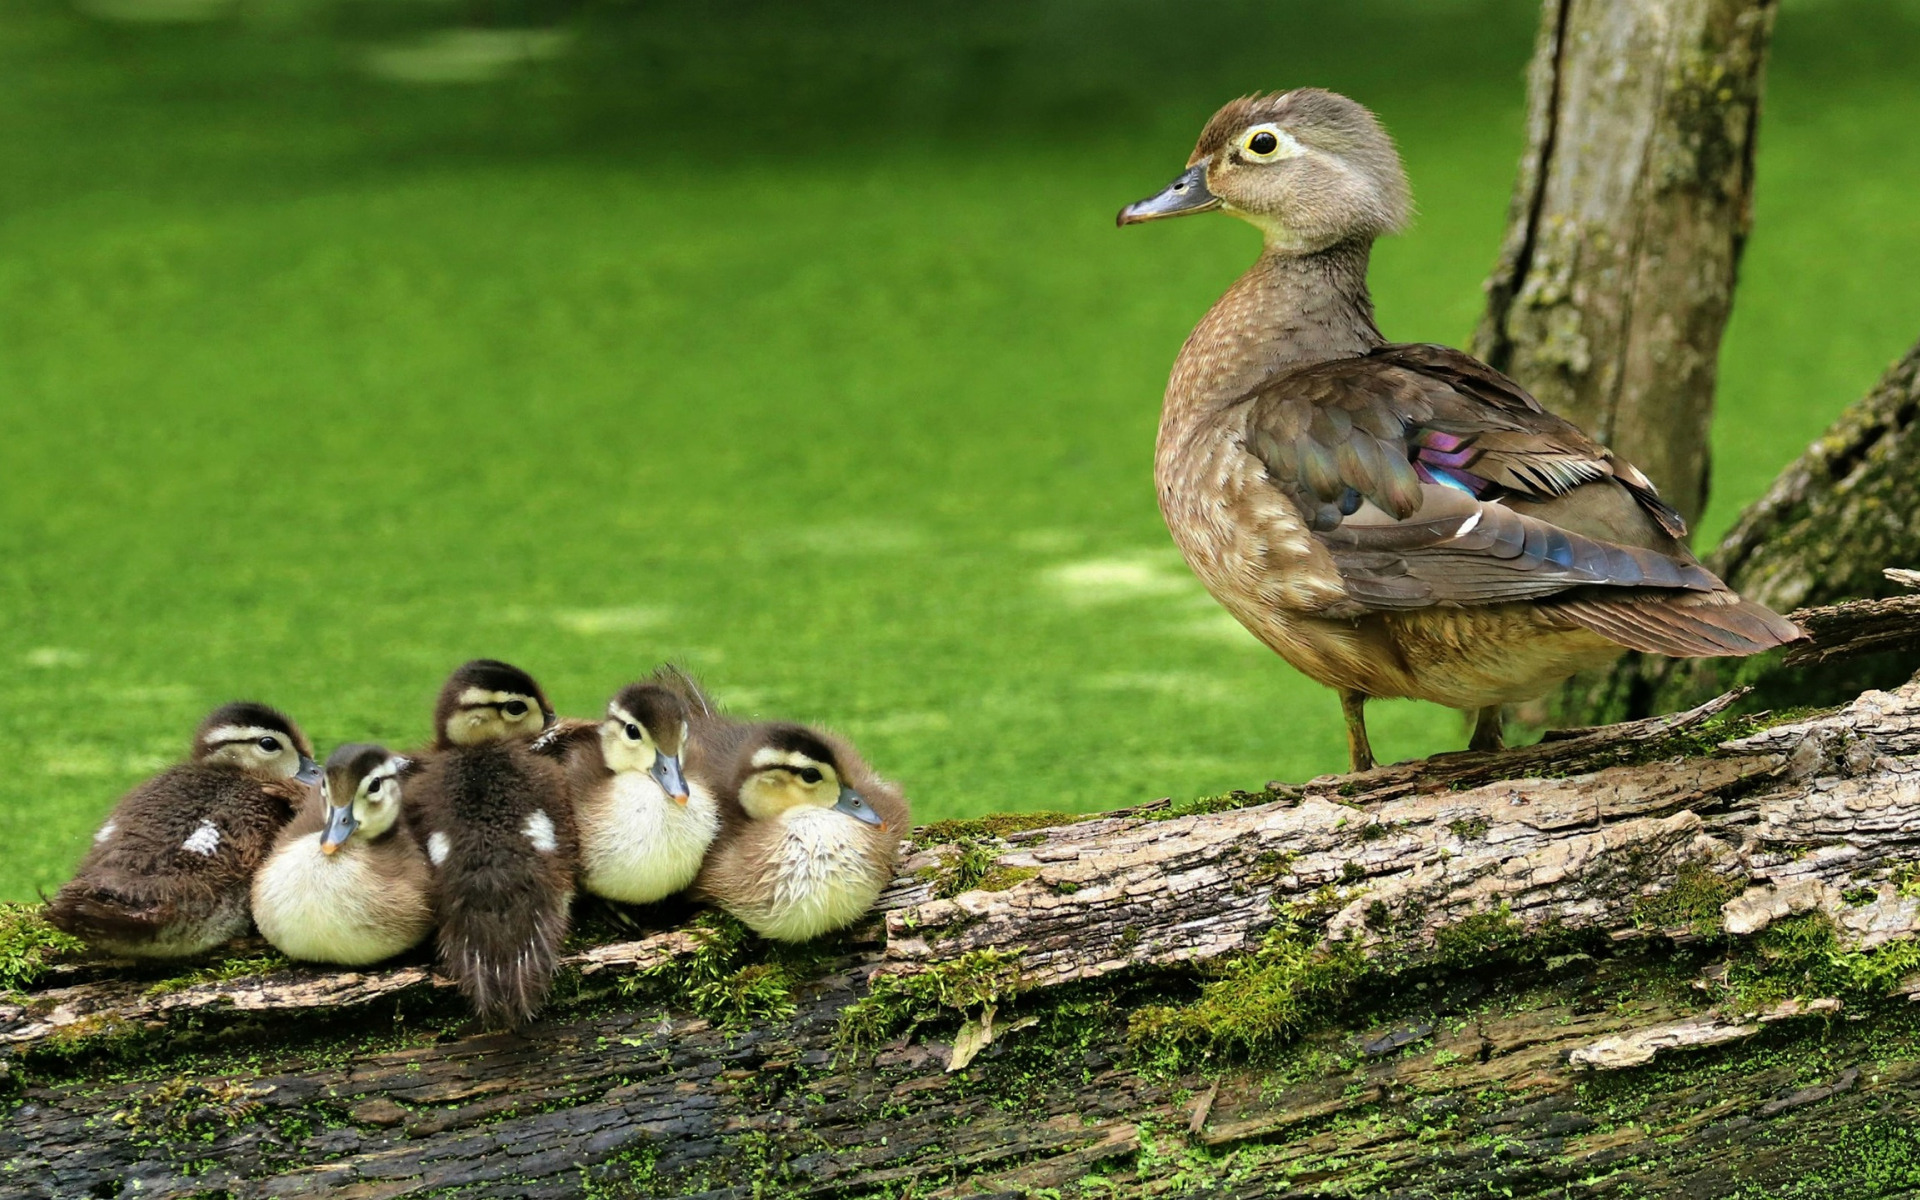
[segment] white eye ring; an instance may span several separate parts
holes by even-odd
[[[1240,142],[1240,155],[1248,161],[1264,163],[1297,156],[1303,152],[1303,148],[1295,138],[1284,130],[1273,124],[1262,124],[1246,131]],[[1269,138],[1273,141],[1270,149],[1260,150],[1255,148],[1255,141]]]

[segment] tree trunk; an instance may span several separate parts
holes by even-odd
[[[1040,827],[1010,817],[926,827],[876,920],[824,948],[771,950],[714,920],[575,949],[549,1014],[518,1035],[463,1031],[453,995],[420,963],[342,975],[252,960],[158,984],[110,964],[60,964],[0,1016],[8,1104],[0,1194],[23,1197],[332,1195],[621,1196],[1200,1194],[1264,1196],[1882,1196],[1920,1186],[1920,953],[1920,679],[1810,719],[1729,718],[1730,696],[1683,715],[1573,733],[1515,752],[1457,755],[1295,786]],[[1920,635],[1910,602],[1822,614],[1828,650]]]
[[[1707,561],[1736,590],[1779,611],[1893,594],[1899,586],[1877,568],[1887,562],[1920,565],[1920,346],[1918,342],[1867,395],[1847,409],[1741,518]],[[1888,686],[1920,668],[1920,648],[1908,646],[1809,668],[1777,653],[1746,660],[1668,660],[1628,655],[1612,672],[1573,692],[1568,709],[1590,719],[1617,719],[1688,706],[1729,686],[1749,685],[1755,706],[1833,703],[1864,688]]]
[[[1545,0],[1539,44],[1530,70],[1528,137],[1503,250],[1487,286],[1490,307],[1474,341],[1475,353],[1525,384],[1546,406],[1573,421],[1643,469],[1691,523],[1704,511],[1708,487],[1708,440],[1717,356],[1751,213],[1754,147],[1766,55],[1775,13],[1774,0]]]

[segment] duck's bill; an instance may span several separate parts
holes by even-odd
[[[682,764],[679,756],[661,754],[656,756],[651,775],[671,799],[683,805],[688,802],[690,791],[684,775]]]
[[[321,778],[321,769],[318,763],[303,753],[299,759],[299,767],[294,777],[296,781],[309,786],[317,785]]]
[[[1205,163],[1190,168],[1158,194],[1131,204],[1120,210],[1116,220],[1118,227],[1159,219],[1208,211],[1219,207],[1222,201],[1207,188]]]
[[[843,787],[834,806],[835,810],[845,813],[866,824],[878,826],[883,824],[882,818],[861,795],[852,789]]]
[[[329,806],[320,844],[321,851],[328,855],[335,854],[357,828],[359,823],[354,816],[351,804],[342,806]]]

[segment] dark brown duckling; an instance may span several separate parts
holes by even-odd
[[[436,743],[404,785],[408,824],[435,873],[439,968],[457,984],[483,1022],[493,1027],[515,1028],[530,1019],[544,1001],[568,927],[578,846],[561,766],[531,749],[533,740],[555,717],[539,685],[522,670],[495,660],[474,660],[455,671],[441,691],[435,714]]]
[[[682,693],[655,681],[639,681],[624,688],[608,702],[605,719],[595,722],[564,721],[540,736],[535,749],[563,760],[580,843],[579,880],[584,891],[623,903],[651,903],[683,891],[693,882],[720,827],[719,809],[709,788],[685,775],[684,764],[691,739],[689,706]]]
[[[1354,770],[1372,766],[1363,709],[1369,697],[1411,697],[1476,713],[1473,749],[1501,746],[1501,705],[1540,697],[1578,670],[1604,665],[1626,649],[1684,657],[1751,655],[1802,636],[1791,622],[1733,593],[1688,551],[1685,524],[1643,473],[1543,407],[1514,381],[1456,349],[1388,342],[1375,325],[1366,279],[1371,243],[1406,223],[1411,201],[1398,153],[1372,113],[1342,95],[1309,88],[1230,102],[1208,122],[1183,174],[1161,193],[1121,210],[1120,225],[1218,209],[1253,223],[1266,239],[1260,259],[1203,318],[1181,350],[1166,391],[1156,454],[1156,485],[1164,517],[1187,562],[1226,610],[1300,671],[1341,693]]]
[[[713,782],[724,822],[694,888],[695,895],[718,905],[763,936],[777,941],[802,942],[851,924],[866,913],[895,875],[900,841],[910,826],[910,808],[897,787],[877,776],[845,739],[793,723],[741,725],[729,722],[713,745],[730,750]],[[709,733],[697,719],[693,735],[697,743]],[[696,777],[706,764],[695,759]]]
[[[335,749],[324,766],[321,795],[285,828],[251,882],[253,919],[264,937],[290,959],[355,965],[379,962],[419,945],[433,929],[433,876],[423,851],[404,828],[402,790],[413,761],[373,744],[348,744]]]
[[[133,957],[176,958],[197,955],[246,932],[249,925],[248,883],[282,827],[310,800],[319,775],[307,737],[287,715],[262,704],[238,701],[215,710],[197,728],[189,760],[141,784],[123,798],[97,833],[75,876],[47,903],[46,920],[100,950]]]

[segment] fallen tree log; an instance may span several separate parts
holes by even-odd
[[[1920,1187],[1920,1024],[1904,998],[1920,989],[1920,680],[1819,715],[1729,716],[1730,696],[1678,716],[1584,730],[1505,754],[1467,754],[1091,819],[1000,818],[926,827],[875,920],[825,947],[773,951],[710,917],[618,934],[590,914],[550,1013],[520,1035],[475,1033],[424,962],[331,974],[255,956],[159,982],[121,964],[57,963],[0,1010],[7,1101],[0,1193],[9,1196],[274,1196],[322,1188],[342,1196],[944,1195],[1203,1192],[1240,1195],[1875,1195],[1873,1179]]]

